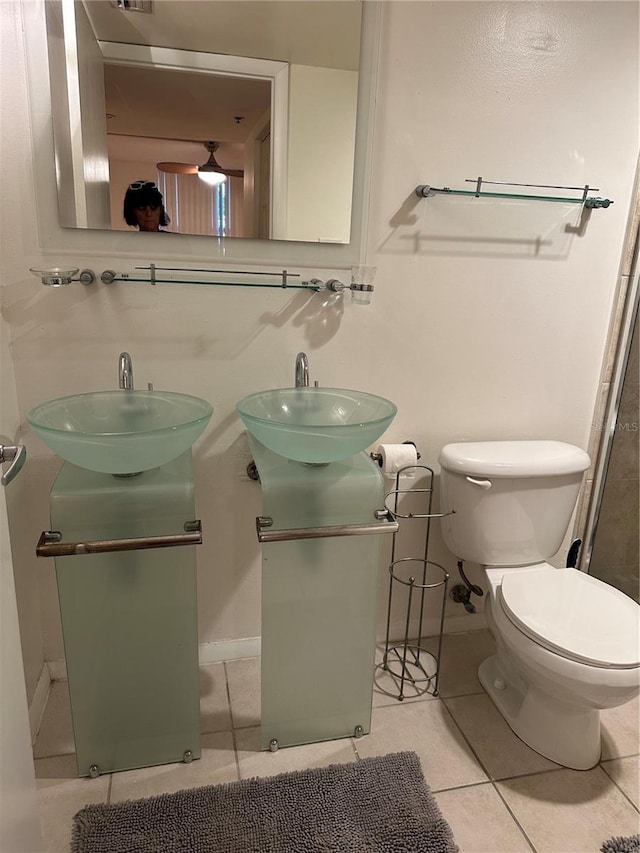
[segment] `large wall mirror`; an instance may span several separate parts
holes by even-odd
[[[65,227],[128,232],[146,229],[138,220],[125,222],[124,201],[127,189],[140,183],[158,188],[169,222],[160,229],[179,234],[354,246],[361,224],[365,174],[362,161],[368,149],[375,29],[373,3],[351,0],[45,0],[60,225]]]

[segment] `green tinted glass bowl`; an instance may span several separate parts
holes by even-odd
[[[64,459],[80,467],[104,473],[121,474],[140,472],[166,464],[189,449],[206,427],[213,413],[211,405],[204,400],[194,396],[172,392],[115,390],[82,394],[56,399],[37,406],[28,413],[27,420],[34,431],[49,448]]]
[[[363,392],[332,388],[305,387],[276,389],[250,394],[237,404],[237,411],[250,434],[269,449],[285,458],[304,463],[329,463],[349,457],[368,447],[380,437],[395,417],[397,409],[393,403],[382,397]]]

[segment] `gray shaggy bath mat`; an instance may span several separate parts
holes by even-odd
[[[419,759],[414,752],[404,752],[343,764],[220,785],[195,788],[149,798],[106,805],[88,805],[74,816],[71,853],[459,853],[453,836],[422,776]]]
[[[604,842],[600,849],[602,853],[638,853],[640,850],[640,834],[626,837],[613,837]]]

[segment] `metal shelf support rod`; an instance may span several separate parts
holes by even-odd
[[[316,292],[321,289],[317,286],[303,283],[299,284],[280,284],[237,282],[224,282],[174,279],[156,279],[152,281],[148,279],[125,276],[120,276],[114,275],[108,283],[115,282],[157,284],[186,284],[210,286],[250,287],[265,288],[288,289],[307,290]]]

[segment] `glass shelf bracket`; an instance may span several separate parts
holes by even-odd
[[[591,187],[587,184],[582,187],[528,184],[485,180],[482,176],[475,179],[465,179],[466,182],[475,183],[475,189],[452,189],[448,187],[436,187],[426,184],[417,186],[414,193],[421,198],[427,198],[439,194],[443,194],[474,197],[529,199],[539,201],[573,203],[583,205],[586,209],[607,208],[615,202],[609,199],[589,195],[590,192],[599,192],[598,188]],[[582,197],[571,197],[518,192],[507,192],[482,189],[486,185],[494,185],[536,189],[578,191],[582,192]]]

